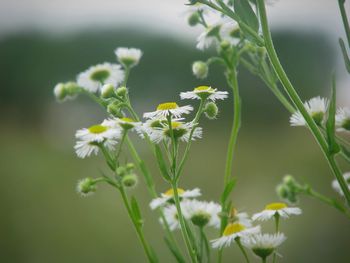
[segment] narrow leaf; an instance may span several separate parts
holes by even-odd
[[[135,218],[141,227],[143,225],[143,221],[140,209],[139,210],[139,206],[136,199],[134,198],[136,197],[131,197],[131,206],[133,213],[133,214]]]
[[[165,163],[162,152],[159,146],[157,144],[155,147],[155,151],[158,164],[160,170],[163,177],[166,181],[170,181],[171,179],[171,177],[169,175],[166,164]]]
[[[239,17],[239,18],[256,32],[258,32],[259,26],[259,22],[257,17],[248,0],[234,0],[234,8],[235,12]]]
[[[330,153],[333,154],[337,153],[340,149],[338,144],[336,143],[335,134],[335,124],[336,104],[336,87],[335,78],[333,75],[332,88],[332,95],[328,111],[328,117],[326,125],[327,133],[327,137],[329,148]]]
[[[226,201],[230,194],[233,190],[236,184],[236,179],[234,179],[236,178],[232,179],[227,183],[223,192],[221,196],[221,203],[226,203]]]

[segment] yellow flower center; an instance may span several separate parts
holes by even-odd
[[[174,190],[172,189],[167,190],[164,194],[165,195],[170,197],[174,196]],[[184,189],[178,188],[177,191],[179,195],[182,195],[185,191]]]
[[[89,132],[95,134],[99,134],[104,132],[108,129],[107,128],[106,126],[98,125],[94,125],[88,128]]]
[[[265,210],[280,210],[287,207],[288,206],[284,203],[272,203],[267,205],[266,204]]]
[[[178,107],[177,103],[173,102],[166,102],[168,103],[163,103],[158,105],[157,108],[157,110],[169,110],[178,108]]]
[[[181,127],[182,123],[178,122],[172,122],[171,125],[172,128],[175,129]]]
[[[124,117],[120,119],[121,121],[126,122],[135,122],[133,119],[125,117]]]
[[[211,92],[215,91],[209,86],[200,86],[196,88],[195,87],[194,91],[200,91],[198,92],[204,91]]]
[[[239,223],[231,223],[227,225],[223,233],[223,236],[228,236],[242,231],[246,229],[247,228],[243,225]]]

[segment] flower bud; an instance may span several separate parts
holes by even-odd
[[[121,166],[117,168],[116,171],[117,175],[121,176],[122,178],[127,172],[127,171],[125,167]]]
[[[191,14],[188,18],[188,24],[191,26],[196,26],[200,21],[200,17],[198,13],[199,12],[195,12]]]
[[[225,51],[229,48],[230,48],[231,45],[229,41],[225,40],[223,40],[222,42],[221,40],[220,46],[223,51]]]
[[[105,99],[106,99],[110,98],[114,96],[114,86],[111,84],[105,84],[101,89],[101,97]]]
[[[127,163],[126,168],[128,172],[129,170],[129,172],[134,170],[135,166],[133,163]]]
[[[123,115],[121,111],[121,109],[118,102],[112,102],[114,103],[110,103],[107,107],[107,112],[112,115],[116,117],[121,118],[123,117]]]
[[[286,175],[283,179],[283,183],[290,189],[293,191],[296,191],[299,187],[299,185],[293,176],[289,175]]]
[[[202,79],[206,78],[208,74],[208,66],[205,62],[199,61],[197,61],[193,63],[192,68],[193,73],[197,78]]]
[[[93,194],[96,190],[96,184],[93,178],[87,177],[89,178],[85,178],[79,181],[77,187],[77,192],[81,194],[83,196],[87,196]]]
[[[205,114],[208,119],[215,119],[217,117],[218,113],[218,111],[219,111],[217,106],[214,102],[210,102],[206,104],[204,111]]]
[[[65,83],[59,83],[55,86],[54,90],[54,94],[56,98],[59,102],[63,102],[69,99],[74,99],[76,96],[81,90],[81,88],[74,82],[69,82]]]
[[[122,183],[125,187],[130,188],[135,187],[138,181],[138,179],[136,175],[137,174],[130,173],[132,174],[128,174],[123,177],[122,178]]]
[[[119,87],[116,92],[118,96],[124,98],[126,96],[127,92],[128,92],[126,87]]]
[[[205,212],[199,213],[199,212],[195,214],[191,217],[191,219],[192,223],[197,226],[199,227],[203,227],[208,223],[210,219],[210,215],[207,213],[203,213]]]
[[[288,199],[289,193],[288,189],[285,185],[281,184],[276,187],[276,192],[278,196],[282,199]]]

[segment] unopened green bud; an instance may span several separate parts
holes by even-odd
[[[133,163],[127,163],[126,168],[128,172],[129,170],[129,172],[133,170],[134,170],[135,166]]]
[[[205,114],[208,119],[215,119],[217,116],[219,111],[217,106],[214,102],[210,102],[206,104],[204,111]]]
[[[203,212],[201,213],[197,213],[191,217],[191,220],[193,224],[198,226],[199,227],[204,227],[209,222],[211,215],[207,213]]]
[[[114,96],[114,86],[111,84],[105,84],[101,89],[101,97],[105,99],[106,99],[110,98]]]
[[[126,96],[127,92],[128,92],[126,87],[122,86],[124,87],[119,87],[116,92],[118,96],[124,98]]]
[[[299,187],[299,185],[295,179],[292,175],[286,175],[283,179],[283,183],[292,191],[296,191]]]
[[[289,194],[289,190],[288,189],[285,185],[281,184],[276,187],[276,192],[278,196],[282,199],[288,199]]]
[[[220,45],[221,49],[225,51],[229,48],[230,48],[231,45],[229,41],[225,40],[221,41]]]
[[[114,103],[110,103],[107,107],[107,112],[112,115],[116,117],[121,118],[123,117],[123,114],[122,114],[120,106],[118,102],[112,102]]]
[[[79,181],[77,187],[77,192],[81,194],[83,196],[87,196],[93,194],[96,190],[96,184],[93,178],[87,177],[89,178],[85,178]]]
[[[121,166],[117,168],[116,171],[117,175],[121,176],[122,178],[127,172],[127,171],[125,167]]]
[[[69,82],[65,83],[59,83],[55,86],[54,90],[54,94],[56,98],[59,102],[63,102],[69,99],[74,99],[76,96],[81,90],[81,88],[74,82]]]
[[[193,73],[197,78],[202,79],[206,78],[208,74],[208,70],[209,70],[208,66],[205,62],[201,61],[195,61],[192,66],[192,69]]]
[[[131,174],[125,175],[122,179],[122,183],[125,187],[130,188],[135,187],[138,181],[138,177],[134,174],[133,173]]]
[[[200,21],[200,15],[197,13],[199,12],[195,12],[191,14],[188,18],[188,24],[191,26],[196,26]]]

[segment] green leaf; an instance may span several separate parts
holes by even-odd
[[[131,197],[131,208],[133,212],[133,214],[138,224],[141,226],[143,225],[143,221],[140,209],[139,210],[139,206],[136,199],[134,198],[136,197]]]
[[[182,263],[186,263],[185,259],[183,257],[179,251],[175,248],[167,237],[164,238],[165,242],[165,243],[169,249],[172,253],[175,258],[176,258],[177,262]]]
[[[230,194],[234,188],[236,184],[236,179],[234,178],[232,179],[227,183],[223,192],[221,196],[221,202],[222,204],[226,203],[226,201]]]
[[[333,75],[332,95],[328,111],[328,117],[326,125],[327,135],[328,144],[329,148],[329,152],[332,154],[338,153],[340,150],[340,148],[336,141],[335,134],[335,124],[336,104],[336,87],[335,78]]]
[[[256,32],[258,32],[259,28],[259,22],[257,17],[248,0],[234,0],[234,8],[235,12],[239,17],[239,18]]]
[[[171,177],[169,175],[166,164],[165,163],[162,152],[159,146],[157,144],[155,147],[155,151],[158,164],[159,168],[164,179],[169,182],[170,180],[171,182]]]

